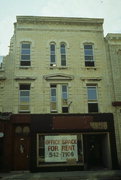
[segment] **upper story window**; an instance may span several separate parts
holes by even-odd
[[[85,66],[94,66],[94,60],[93,49],[93,45],[91,44],[84,44],[84,52],[85,62]]]
[[[98,112],[98,104],[97,91],[97,87],[95,86],[87,86],[87,90],[88,100],[88,112]]]
[[[26,112],[30,111],[30,84],[20,84],[19,89],[19,111]]]
[[[21,56],[20,65],[23,66],[30,66],[31,65],[30,52],[31,48],[31,44],[26,42],[23,42],[21,45]]]
[[[50,66],[56,66],[56,47],[55,43],[51,43],[50,46]]]
[[[66,47],[65,43],[61,43],[60,47],[61,59],[61,66],[66,66]]]

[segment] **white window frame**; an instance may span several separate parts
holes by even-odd
[[[62,109],[64,108],[68,108],[68,84],[66,83],[58,84],[60,83],[54,84],[55,83],[51,84],[50,85],[50,112],[53,113],[64,113]],[[56,109],[52,109],[51,101],[52,102],[51,100],[52,98],[51,94],[51,91],[52,87],[54,89],[56,89]],[[64,104],[63,97],[62,87],[65,86],[67,87],[67,92],[66,90],[67,95],[67,99],[65,103]]]
[[[89,104],[97,104],[97,111],[93,111],[96,113],[97,112],[98,114],[99,110],[99,106],[98,99],[98,94],[97,85],[87,85],[87,93],[88,107],[88,112],[91,113],[89,110]],[[94,98],[90,99],[89,98],[89,88],[95,88],[95,94],[96,98],[92,99]],[[93,113],[93,112],[92,111],[92,113]]]
[[[31,66],[31,50],[31,42],[21,42],[21,52],[20,62],[20,66],[23,66],[21,67],[26,66],[28,67]],[[29,48],[23,48],[22,45],[25,45],[23,44],[28,45],[30,46]],[[26,59],[22,59],[22,56],[27,56],[30,58]],[[23,51],[30,51],[29,53],[23,53]],[[26,65],[26,63],[27,63],[27,64]]]
[[[30,89],[20,89],[19,87],[19,112],[30,112]],[[21,102],[22,95],[21,97],[21,92],[29,92],[29,96],[26,96],[28,100],[24,102],[22,100]],[[31,85],[29,84],[23,84],[23,85],[27,86],[25,85]],[[24,108],[22,108],[23,106]],[[21,87],[21,84],[20,85]],[[27,108],[25,108],[25,107],[26,107]]]
[[[57,65],[56,58],[56,43],[55,42],[51,42],[50,45],[50,66],[56,66]],[[51,50],[51,46],[54,45],[55,50],[53,51]],[[55,61],[53,63],[52,60],[52,56],[54,56]]]
[[[60,64],[61,62],[61,66],[67,66],[67,52],[66,54],[67,49],[66,46],[67,48],[66,43],[62,42],[60,45],[60,50],[61,60]],[[64,45],[64,52],[62,52],[62,45]],[[63,64],[63,57],[61,56],[64,56],[64,63],[66,64]]]
[[[84,44],[84,54],[85,66],[88,67],[86,66],[93,67],[95,66],[94,53],[94,44],[88,43],[90,44],[86,43]],[[85,46],[89,46],[93,47],[89,49],[91,51],[92,55],[88,54],[90,55],[86,54],[86,50],[89,48],[85,48]],[[92,59],[86,59],[86,57],[92,57]]]

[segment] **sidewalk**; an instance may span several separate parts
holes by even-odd
[[[43,172],[33,173],[26,171],[19,171],[15,172],[15,171],[8,173],[0,173],[0,180],[121,180],[121,170],[108,170],[101,171],[102,170],[98,171],[81,171],[57,172]]]

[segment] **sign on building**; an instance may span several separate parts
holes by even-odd
[[[71,160],[78,161],[77,144],[77,136],[75,135],[56,135],[54,136],[45,136],[45,162],[65,162]]]

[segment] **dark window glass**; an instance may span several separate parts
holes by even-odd
[[[20,84],[20,90],[30,90],[30,84]]]
[[[31,65],[30,60],[30,43],[22,43],[21,48],[21,58],[20,65],[23,66],[30,66]]]
[[[68,107],[62,107],[62,113],[68,113]]]
[[[93,46],[91,45],[84,45],[84,50],[85,62],[85,66],[94,66],[94,62],[93,51]]]
[[[23,66],[30,66],[31,64],[31,62],[29,61],[21,61],[20,65]]]
[[[50,65],[53,66],[53,64],[56,64],[56,60],[55,51],[55,44],[50,44]]]
[[[61,54],[61,66],[66,66],[66,48],[65,44],[61,44],[60,50]]]
[[[88,112],[98,112],[98,103],[88,103]]]

